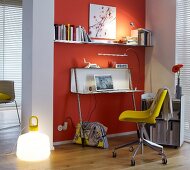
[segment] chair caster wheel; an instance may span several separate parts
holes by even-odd
[[[115,151],[113,151],[113,153],[112,157],[115,158],[117,155]]]
[[[133,158],[131,161],[131,166],[135,166],[135,160]]]
[[[162,164],[167,164],[167,158],[162,158]]]
[[[130,146],[129,149],[130,152],[133,152],[134,151],[134,147],[132,146]]]

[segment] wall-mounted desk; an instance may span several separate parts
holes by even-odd
[[[81,126],[83,121],[82,116],[80,100],[80,95],[100,94],[106,93],[110,94],[111,93],[131,93],[132,95],[132,99],[134,107],[134,110],[136,110],[135,96],[134,93],[139,92],[143,92],[143,90],[134,90],[132,85],[131,74],[130,69],[110,68],[72,68],[71,71],[71,92],[77,94],[78,106],[79,115]],[[111,75],[113,81],[113,85],[114,89],[110,91],[107,90],[97,91],[94,76],[97,75]]]

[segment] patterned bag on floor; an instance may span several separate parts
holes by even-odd
[[[77,126],[76,131],[76,133],[73,141],[78,144],[82,144],[81,134],[82,135],[84,136],[84,145],[93,146],[104,148],[108,148],[108,143],[106,135],[107,127],[106,127],[100,123],[96,122],[82,122],[82,128],[80,122]],[[81,130],[82,129],[82,132]]]

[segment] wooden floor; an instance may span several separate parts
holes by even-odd
[[[131,168],[130,164],[130,160],[132,153],[126,148],[118,150],[116,158],[112,158],[112,148],[117,145],[134,140],[136,136],[109,138],[109,149],[103,149],[91,147],[81,147],[81,145],[71,144],[67,144],[60,146],[55,147],[55,150],[51,152],[51,155],[49,159],[44,161],[38,162],[26,162],[18,160],[14,153],[15,151],[15,146],[18,134],[19,134],[19,127],[12,127],[14,128],[0,129],[0,170],[123,170],[127,169],[150,170],[154,169],[155,170],[159,169],[164,170],[164,169],[171,170],[171,169],[178,170],[190,170],[190,144],[184,143],[182,147],[177,149],[171,148],[164,148],[168,158],[168,164],[166,165],[161,164],[161,160],[159,155],[154,151],[146,147],[145,148],[144,155],[138,154],[136,158],[136,166]],[[13,153],[9,155],[5,154],[11,152]]]

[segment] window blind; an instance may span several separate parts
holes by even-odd
[[[18,104],[22,103],[21,102],[21,96],[22,74],[22,0],[0,0],[0,79],[3,80],[13,80],[15,83],[15,96]]]
[[[182,92],[185,96],[184,110],[185,118],[185,133],[184,131],[185,139],[186,141],[190,142],[190,113],[189,115],[190,109],[190,0],[176,0],[176,48],[176,63],[183,64],[184,64],[184,66],[181,70],[180,75],[180,83],[182,87]]]

